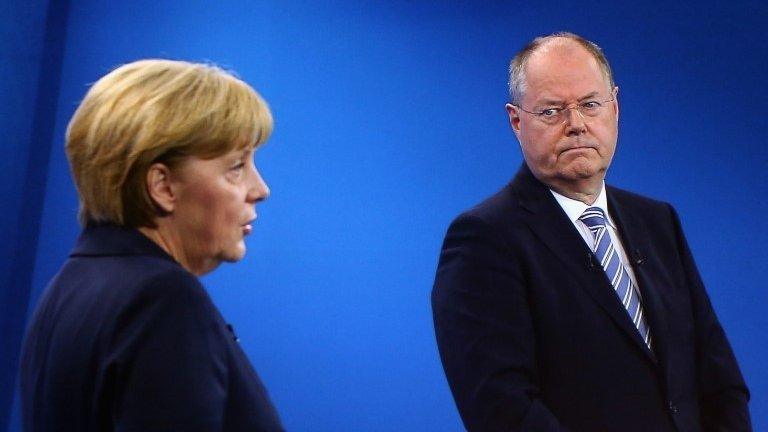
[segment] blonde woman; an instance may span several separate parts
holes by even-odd
[[[245,240],[256,217],[256,204],[269,196],[269,190],[253,163],[253,152],[271,135],[272,119],[268,106],[250,86],[215,66],[167,60],[143,60],[121,66],[94,83],[72,118],[67,131],[66,152],[80,200],[80,221],[84,228],[70,256],[44,292],[28,328],[22,354],[21,375],[23,424],[26,431],[273,431],[283,430],[266,390],[197,276],[214,271],[220,263],[239,261],[246,252]]]

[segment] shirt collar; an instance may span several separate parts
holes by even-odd
[[[580,201],[569,198],[558,193],[551,189],[550,191],[573,224],[576,223],[587,208],[596,207],[602,209],[607,218],[608,223],[612,228],[616,228],[609,213],[605,184],[603,181],[600,192],[595,202],[591,205],[587,205]]]

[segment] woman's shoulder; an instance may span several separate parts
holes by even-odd
[[[197,277],[175,262],[158,256],[134,254],[136,255],[84,256],[70,258],[52,283],[51,291],[58,292],[57,297],[69,297],[82,299],[80,307],[90,308],[98,303],[105,323],[114,320],[118,326],[139,318],[193,314],[199,317],[216,317],[217,311],[205,289]]]
[[[148,286],[165,291],[175,292],[186,290],[204,290],[202,285],[197,277],[185,269],[177,263],[154,257],[135,257],[133,261],[136,261],[134,270],[140,278],[142,286]]]
[[[114,303],[113,338],[122,339],[127,335],[132,339],[130,335],[143,334],[145,338],[161,337],[168,341],[179,340],[198,340],[222,333],[225,325],[218,310],[213,303],[205,288],[195,276],[179,266],[174,266],[158,261],[155,266],[146,269],[139,278],[123,287],[124,292],[116,295],[121,298]]]
[[[131,266],[134,279],[130,282],[130,286],[126,287],[134,301],[158,303],[168,302],[169,306],[211,312],[213,304],[206,290],[197,277],[179,265],[162,259],[146,258],[138,265]]]

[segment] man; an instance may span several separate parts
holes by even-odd
[[[520,143],[525,162],[510,185],[453,221],[445,238],[432,296],[436,334],[444,369],[465,426],[471,431],[751,431],[747,405],[749,394],[729,344],[710,303],[672,206],[605,185],[604,178],[616,148],[619,107],[610,67],[598,46],[570,32],[535,39],[515,56],[510,67],[511,103],[506,105],[511,126]]]

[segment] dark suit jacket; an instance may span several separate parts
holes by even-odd
[[[548,189],[524,165],[511,183],[489,199],[458,217],[450,226],[444,242],[432,295],[432,303],[437,340],[446,375],[465,426],[471,431],[652,431],[751,430],[747,404],[749,395],[731,349],[708,298],[685,239],[677,216],[672,206],[608,186],[607,193],[609,208],[635,272],[654,342],[654,353],[645,346],[599,264]]]
[[[283,429],[265,390],[234,336],[198,280],[155,244],[136,230],[104,225],[85,228],[67,262],[46,289],[35,311],[24,342],[21,363],[21,392],[24,431],[279,431]]]

